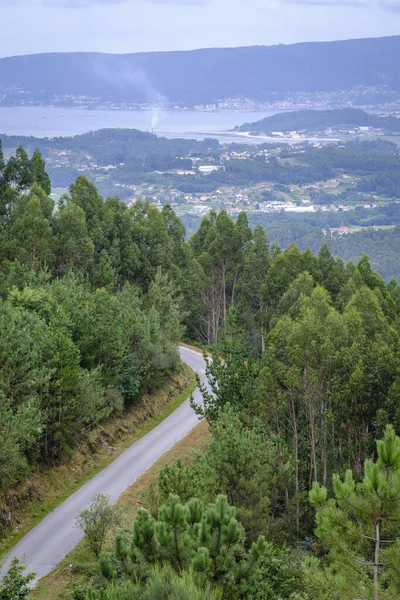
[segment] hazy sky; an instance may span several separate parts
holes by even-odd
[[[94,51],[124,53],[143,51],[176,50],[221,46],[260,45],[380,36],[400,34],[400,0],[0,0],[0,21],[1,25],[0,56],[55,51]]]

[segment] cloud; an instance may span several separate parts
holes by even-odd
[[[161,5],[194,6],[208,6],[216,4],[224,5],[228,11],[232,0],[0,0],[0,6],[34,5],[49,6],[55,8],[85,8],[94,6],[133,5],[146,5],[157,4]],[[314,6],[335,7],[355,7],[366,8],[374,6],[382,9],[386,11],[396,12],[400,13],[400,0],[246,0],[251,4],[259,8],[275,8],[283,7],[288,5],[310,7]]]
[[[233,0],[0,0],[0,6],[8,6],[15,7],[19,5],[44,6],[55,8],[69,9],[120,5],[131,6],[159,5],[168,6],[208,6],[219,5],[224,7],[229,10]],[[400,0],[240,0],[260,9],[278,9],[290,6],[307,7],[334,7],[338,8],[342,7],[357,8],[379,8],[386,12],[400,13]]]
[[[108,6],[124,4],[151,4],[170,5],[193,6],[210,4],[213,0],[0,0],[0,6],[10,6],[14,7],[18,5],[29,5],[48,6],[56,8],[85,8],[93,6]]]
[[[379,4],[383,9],[391,12],[400,13],[400,0],[381,0]]]
[[[392,11],[390,12],[400,13],[400,0],[275,0],[276,3],[303,6],[313,6],[336,7],[353,7],[368,8],[377,7],[386,11]],[[260,2],[264,2],[264,6],[274,0],[259,0]]]
[[[336,7],[340,6],[359,7],[367,7],[371,6],[371,2],[368,0],[281,0],[286,4],[312,6],[327,6]]]
[[[369,8],[378,0],[246,0],[259,8],[282,8],[286,6],[310,7],[317,6],[330,7]],[[225,0],[219,0],[223,2]]]
[[[309,7],[315,6],[328,7],[370,8],[379,8],[385,11],[400,13],[400,0],[248,0],[257,4],[259,8],[273,7],[281,7],[286,5]],[[170,0],[164,0],[167,2]]]
[[[200,5],[209,4],[209,0],[42,0],[42,3],[52,6],[58,6],[66,8],[84,8],[90,6],[101,5],[130,4],[157,4],[180,5]]]

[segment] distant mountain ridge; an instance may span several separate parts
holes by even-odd
[[[393,117],[384,117],[373,115],[359,109],[345,108],[347,109],[327,110],[305,110],[281,113],[250,123],[246,123],[235,128],[237,130],[248,132],[271,133],[275,131],[280,131],[284,132],[301,130],[316,131],[322,131],[328,128],[337,129],[344,127],[372,127],[386,130],[389,132],[400,132],[400,119]]]
[[[344,90],[363,85],[400,91],[400,36],[331,42],[302,43],[291,45],[266,46],[118,55],[92,53],[38,54],[0,59],[0,99],[3,104],[38,102],[45,104],[61,98],[65,104],[79,96],[122,102],[153,103],[161,102],[190,106],[199,103],[212,103],[221,99],[238,97],[266,101],[279,94]]]

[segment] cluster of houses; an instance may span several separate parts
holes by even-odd
[[[175,207],[179,213],[190,213],[204,216],[213,208],[219,209],[224,208],[231,214],[235,214],[245,209],[250,212],[275,213],[283,212],[290,213],[314,213],[318,211],[345,212],[354,209],[354,200],[349,204],[345,203],[315,204],[320,191],[335,195],[339,189],[347,189],[357,183],[358,177],[342,174],[322,183],[312,183],[301,186],[289,186],[282,193],[277,190],[272,182],[263,182],[245,187],[223,186],[213,192],[205,193],[196,193],[182,192],[175,177],[176,188],[169,188],[168,179],[161,178],[155,183],[132,184],[119,182],[113,173],[119,166],[113,164],[100,166],[89,156],[78,157],[66,149],[52,154],[52,167],[69,166],[83,172],[92,172],[94,177],[108,175],[108,181],[121,190],[121,195],[128,203],[133,201],[138,197],[147,197],[154,206],[160,207],[167,203]],[[224,148],[219,157],[190,156],[186,158],[191,160],[192,168],[175,169],[169,172],[179,177],[199,175],[207,176],[224,167],[225,162],[233,160],[242,160],[258,157],[267,161],[273,156],[280,160],[285,160],[280,154],[278,146],[246,148],[234,146]],[[358,206],[368,209],[376,207],[376,203],[371,202],[357,203]],[[304,152],[304,147],[300,144],[291,146],[299,152]],[[338,235],[344,235],[347,231],[339,231]],[[338,188],[345,183],[344,188]]]

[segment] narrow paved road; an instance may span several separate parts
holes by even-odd
[[[159,458],[195,427],[199,421],[187,399],[179,408],[154,429],[135,443],[106,468],[95,476],[48,515],[22,539],[16,545],[7,556],[3,568],[4,572],[13,556],[25,559],[29,572],[35,572],[37,579],[41,578],[56,566],[75,546],[82,539],[82,531],[75,526],[75,520],[78,513],[89,505],[94,495],[101,493],[110,495],[113,502],[144,472]],[[180,347],[181,360],[198,373],[202,381],[206,384],[205,371],[205,361],[200,353]],[[197,388],[194,394],[196,402],[201,402],[201,394]]]

